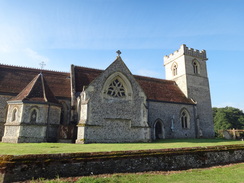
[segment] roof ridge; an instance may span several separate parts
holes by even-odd
[[[27,95],[26,94],[25,98],[29,96],[30,94],[30,93],[35,85],[35,84],[40,76],[40,74],[39,74],[26,86],[27,88],[29,84],[33,82],[34,82],[32,85],[32,86],[29,91]],[[25,88],[24,87],[24,89],[25,89]]]
[[[138,75],[132,73],[133,76],[136,77],[140,77],[146,79],[151,79],[165,81],[169,82],[173,82],[174,81],[160,78],[158,78],[148,76]],[[83,69],[88,69],[101,72],[106,70],[107,69],[101,70],[103,69],[99,69],[87,67],[74,65],[72,66]]]
[[[160,81],[158,80],[163,81],[169,82],[173,82],[175,81],[165,79],[152,77],[148,76],[136,75],[133,74],[134,77],[145,79],[148,79],[153,80],[151,79],[156,80],[157,80]]]
[[[39,70],[41,73],[41,71],[50,72],[64,73],[68,74],[66,73],[70,73],[68,72],[60,71],[48,69],[41,69],[32,67],[22,66],[15,65],[7,64],[0,63],[0,66],[15,67],[22,69],[26,69]]]
[[[26,101],[33,101],[58,103],[57,99],[56,99],[51,90],[46,82],[42,73],[40,73],[36,76],[35,76],[33,80],[28,84],[26,86],[18,95],[10,100],[11,101],[19,101],[17,100]]]
[[[74,65],[72,66],[85,69],[88,69],[100,71],[105,71],[105,69],[100,69],[89,67],[87,67]]]
[[[44,82],[44,78],[42,74],[43,73],[38,74],[41,76],[41,81],[43,93],[44,100],[47,102],[48,101],[46,95],[46,90]]]
[[[39,74],[33,78],[25,87],[25,88],[22,89],[20,93],[18,93],[18,95],[12,99],[18,98],[22,93],[22,92],[26,90],[27,87],[28,89],[28,86],[32,84],[31,88],[30,89],[26,95],[24,95],[24,98],[28,97],[34,86],[35,85],[31,83],[35,82],[34,83],[37,81]]]

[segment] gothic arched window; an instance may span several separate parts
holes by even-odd
[[[177,75],[177,71],[178,67],[176,63],[174,63],[172,68],[172,72],[173,76],[176,76]]]
[[[34,108],[31,112],[30,118],[30,122],[36,122],[37,120],[37,110],[35,109]]]
[[[190,128],[190,118],[189,113],[185,110],[184,109],[181,113],[181,118],[180,116],[181,124],[182,128],[185,129]]]
[[[123,85],[119,79],[117,78],[111,82],[108,88],[107,93],[109,95],[113,97],[124,97],[126,96],[125,89]]]
[[[12,117],[11,121],[14,122],[12,121],[16,121],[17,117],[17,109],[15,108],[12,113]]]
[[[197,61],[195,59],[192,63],[193,65],[193,70],[194,74],[199,74],[199,65]]]
[[[103,86],[102,92],[103,96],[103,99],[116,99],[131,100],[133,95],[132,95],[133,93],[131,84],[129,80],[125,75],[120,72],[116,72],[112,74],[106,79],[106,80]]]

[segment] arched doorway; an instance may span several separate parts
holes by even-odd
[[[162,121],[160,120],[156,120],[155,124],[154,125],[154,136],[155,134],[154,139],[164,139],[165,138],[164,125]]]

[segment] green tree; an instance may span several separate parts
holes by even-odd
[[[243,127],[240,129],[244,129],[244,115],[241,115],[239,119],[238,118],[238,123]]]
[[[213,109],[214,123],[214,129],[217,134],[219,130],[232,129],[232,128],[239,129],[244,129],[244,115],[243,111],[237,108],[229,107],[228,106],[224,108],[218,108],[214,107]]]
[[[217,112],[219,108],[215,107],[212,108],[213,112],[213,117],[215,117]]]

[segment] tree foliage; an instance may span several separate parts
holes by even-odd
[[[237,108],[227,106],[227,107],[222,108],[218,108],[214,107],[213,109],[214,125],[214,129],[217,134],[219,130],[231,129],[235,128],[236,129],[244,129],[244,115],[243,111]]]

